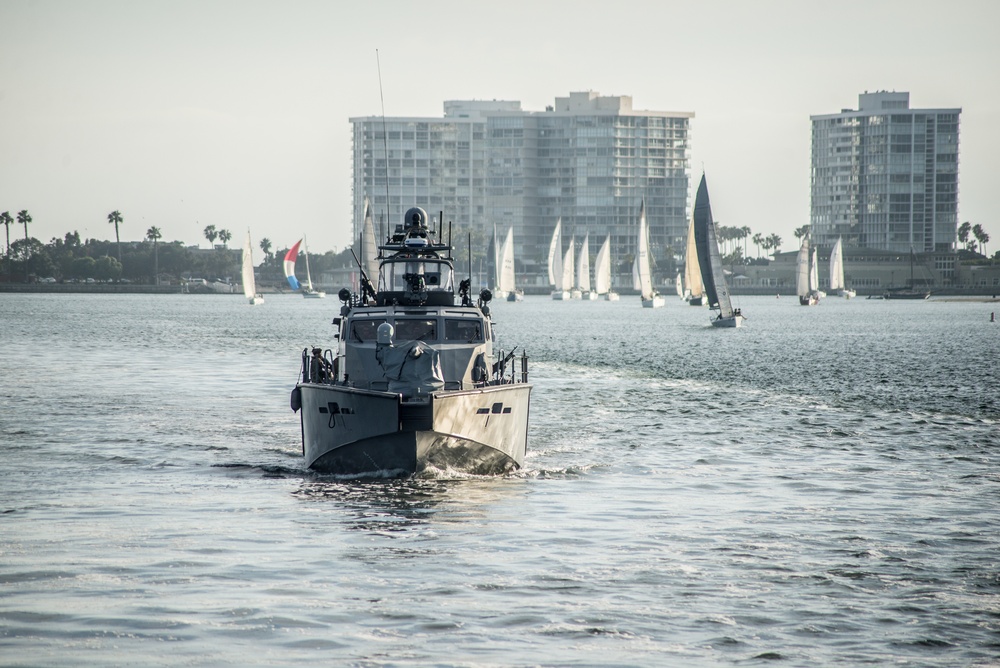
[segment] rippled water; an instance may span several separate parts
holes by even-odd
[[[541,297],[493,305],[502,344],[527,348],[534,387],[526,469],[503,479],[440,474],[413,480],[353,481],[315,475],[301,468],[298,420],[287,406],[303,346],[329,342],[336,302],[270,294],[261,308],[229,296],[3,295],[0,305],[0,665],[353,665],[572,666],[751,665],[998,665],[1000,658],[1000,323],[988,322],[1000,303],[830,300],[806,309],[788,298],[742,298],[746,328],[724,331],[708,328],[708,311],[670,301],[664,309],[645,310],[627,296],[619,303],[556,303]]]

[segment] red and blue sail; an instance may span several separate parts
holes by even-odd
[[[295,265],[297,257],[302,240],[299,240],[289,249],[284,258],[283,266],[286,278],[292,290],[299,290],[301,286],[295,275]]]

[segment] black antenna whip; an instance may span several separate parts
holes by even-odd
[[[386,124],[384,106],[384,97],[383,93],[378,49],[376,49],[376,54],[380,93],[380,98],[382,110],[383,140],[385,163],[386,189],[386,205],[387,217],[389,214],[390,205],[389,196],[389,178],[388,161],[387,138]]]

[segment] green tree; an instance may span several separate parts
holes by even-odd
[[[94,278],[96,262],[92,257],[86,256],[73,259],[71,266],[71,272],[73,277],[79,279]]]
[[[28,224],[32,222],[32,219],[27,210],[23,210],[18,213],[17,220],[19,224],[23,224],[25,233],[25,252],[30,253],[30,247],[28,241]],[[28,266],[27,259],[26,257],[24,262],[25,276],[25,282],[28,282]]]
[[[966,221],[959,226],[957,231],[958,235],[958,240],[969,250],[969,239],[972,226],[970,222]]]
[[[122,272],[122,265],[115,258],[105,255],[98,259],[95,266],[95,278],[102,280],[108,281],[116,279],[120,277]]]
[[[766,249],[763,245],[765,241],[765,237],[760,233],[753,234],[752,240],[757,248],[757,256],[759,259],[762,246]]]
[[[10,253],[10,225],[14,223],[14,219],[11,216],[8,211],[0,212],[0,220],[6,229],[6,255],[9,259]]]
[[[214,225],[209,225],[204,228],[204,235],[210,243],[210,245],[214,246],[214,241],[218,236],[218,232]]]
[[[231,232],[227,229],[223,229],[218,232],[218,238],[222,243],[224,247],[228,247],[228,241],[231,240],[232,236]]]
[[[163,237],[159,227],[153,226],[146,231],[146,239],[153,241],[154,257],[154,277],[153,284],[157,286],[159,273],[158,266],[158,240]]]
[[[985,244],[991,239],[981,224],[977,224],[972,227],[972,233],[979,245],[980,253],[985,256],[986,253],[985,248]]]
[[[796,238],[801,241],[802,238],[809,236],[810,230],[810,225],[804,225],[804,226],[797,228],[793,233]]]
[[[123,218],[118,210],[116,210],[108,214],[107,218],[109,223],[114,225],[116,236],[117,251],[119,266],[121,262],[121,252],[119,230],[119,225],[123,222]]]
[[[743,250],[743,256],[744,258],[748,256],[747,247],[747,240],[751,233],[751,228],[748,226],[743,226],[739,228],[744,245]]]
[[[271,256],[270,252],[272,247],[272,243],[269,238],[265,238],[260,239],[259,246],[264,254],[265,258],[265,262],[269,260]]]
[[[776,234],[772,234],[767,237],[770,244],[770,248],[774,249],[776,255],[779,251],[782,241],[781,237]]]

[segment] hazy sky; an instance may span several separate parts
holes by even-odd
[[[114,239],[106,214],[116,209],[123,213],[122,240],[138,240],[155,224],[165,239],[207,245],[201,230],[210,224],[233,231],[235,244],[247,228],[284,249],[306,232],[313,253],[347,246],[351,236],[351,117],[381,114],[376,48],[379,54],[386,116],[441,116],[445,99],[520,99],[523,109],[537,111],[573,90],[632,96],[635,110],[694,111],[691,142],[692,185],[704,167],[709,178],[714,214],[722,224],[781,235],[789,251],[794,229],[809,222],[810,116],[857,107],[859,92],[880,90],[909,91],[912,108],[961,107],[960,220],[983,224],[991,236],[990,253],[1000,245],[1000,72],[1000,2],[992,0],[934,3],[918,0],[813,2],[797,0],[598,2],[576,1],[299,1],[0,0],[0,211],[30,211],[29,234],[44,242],[75,229],[85,238]]]

